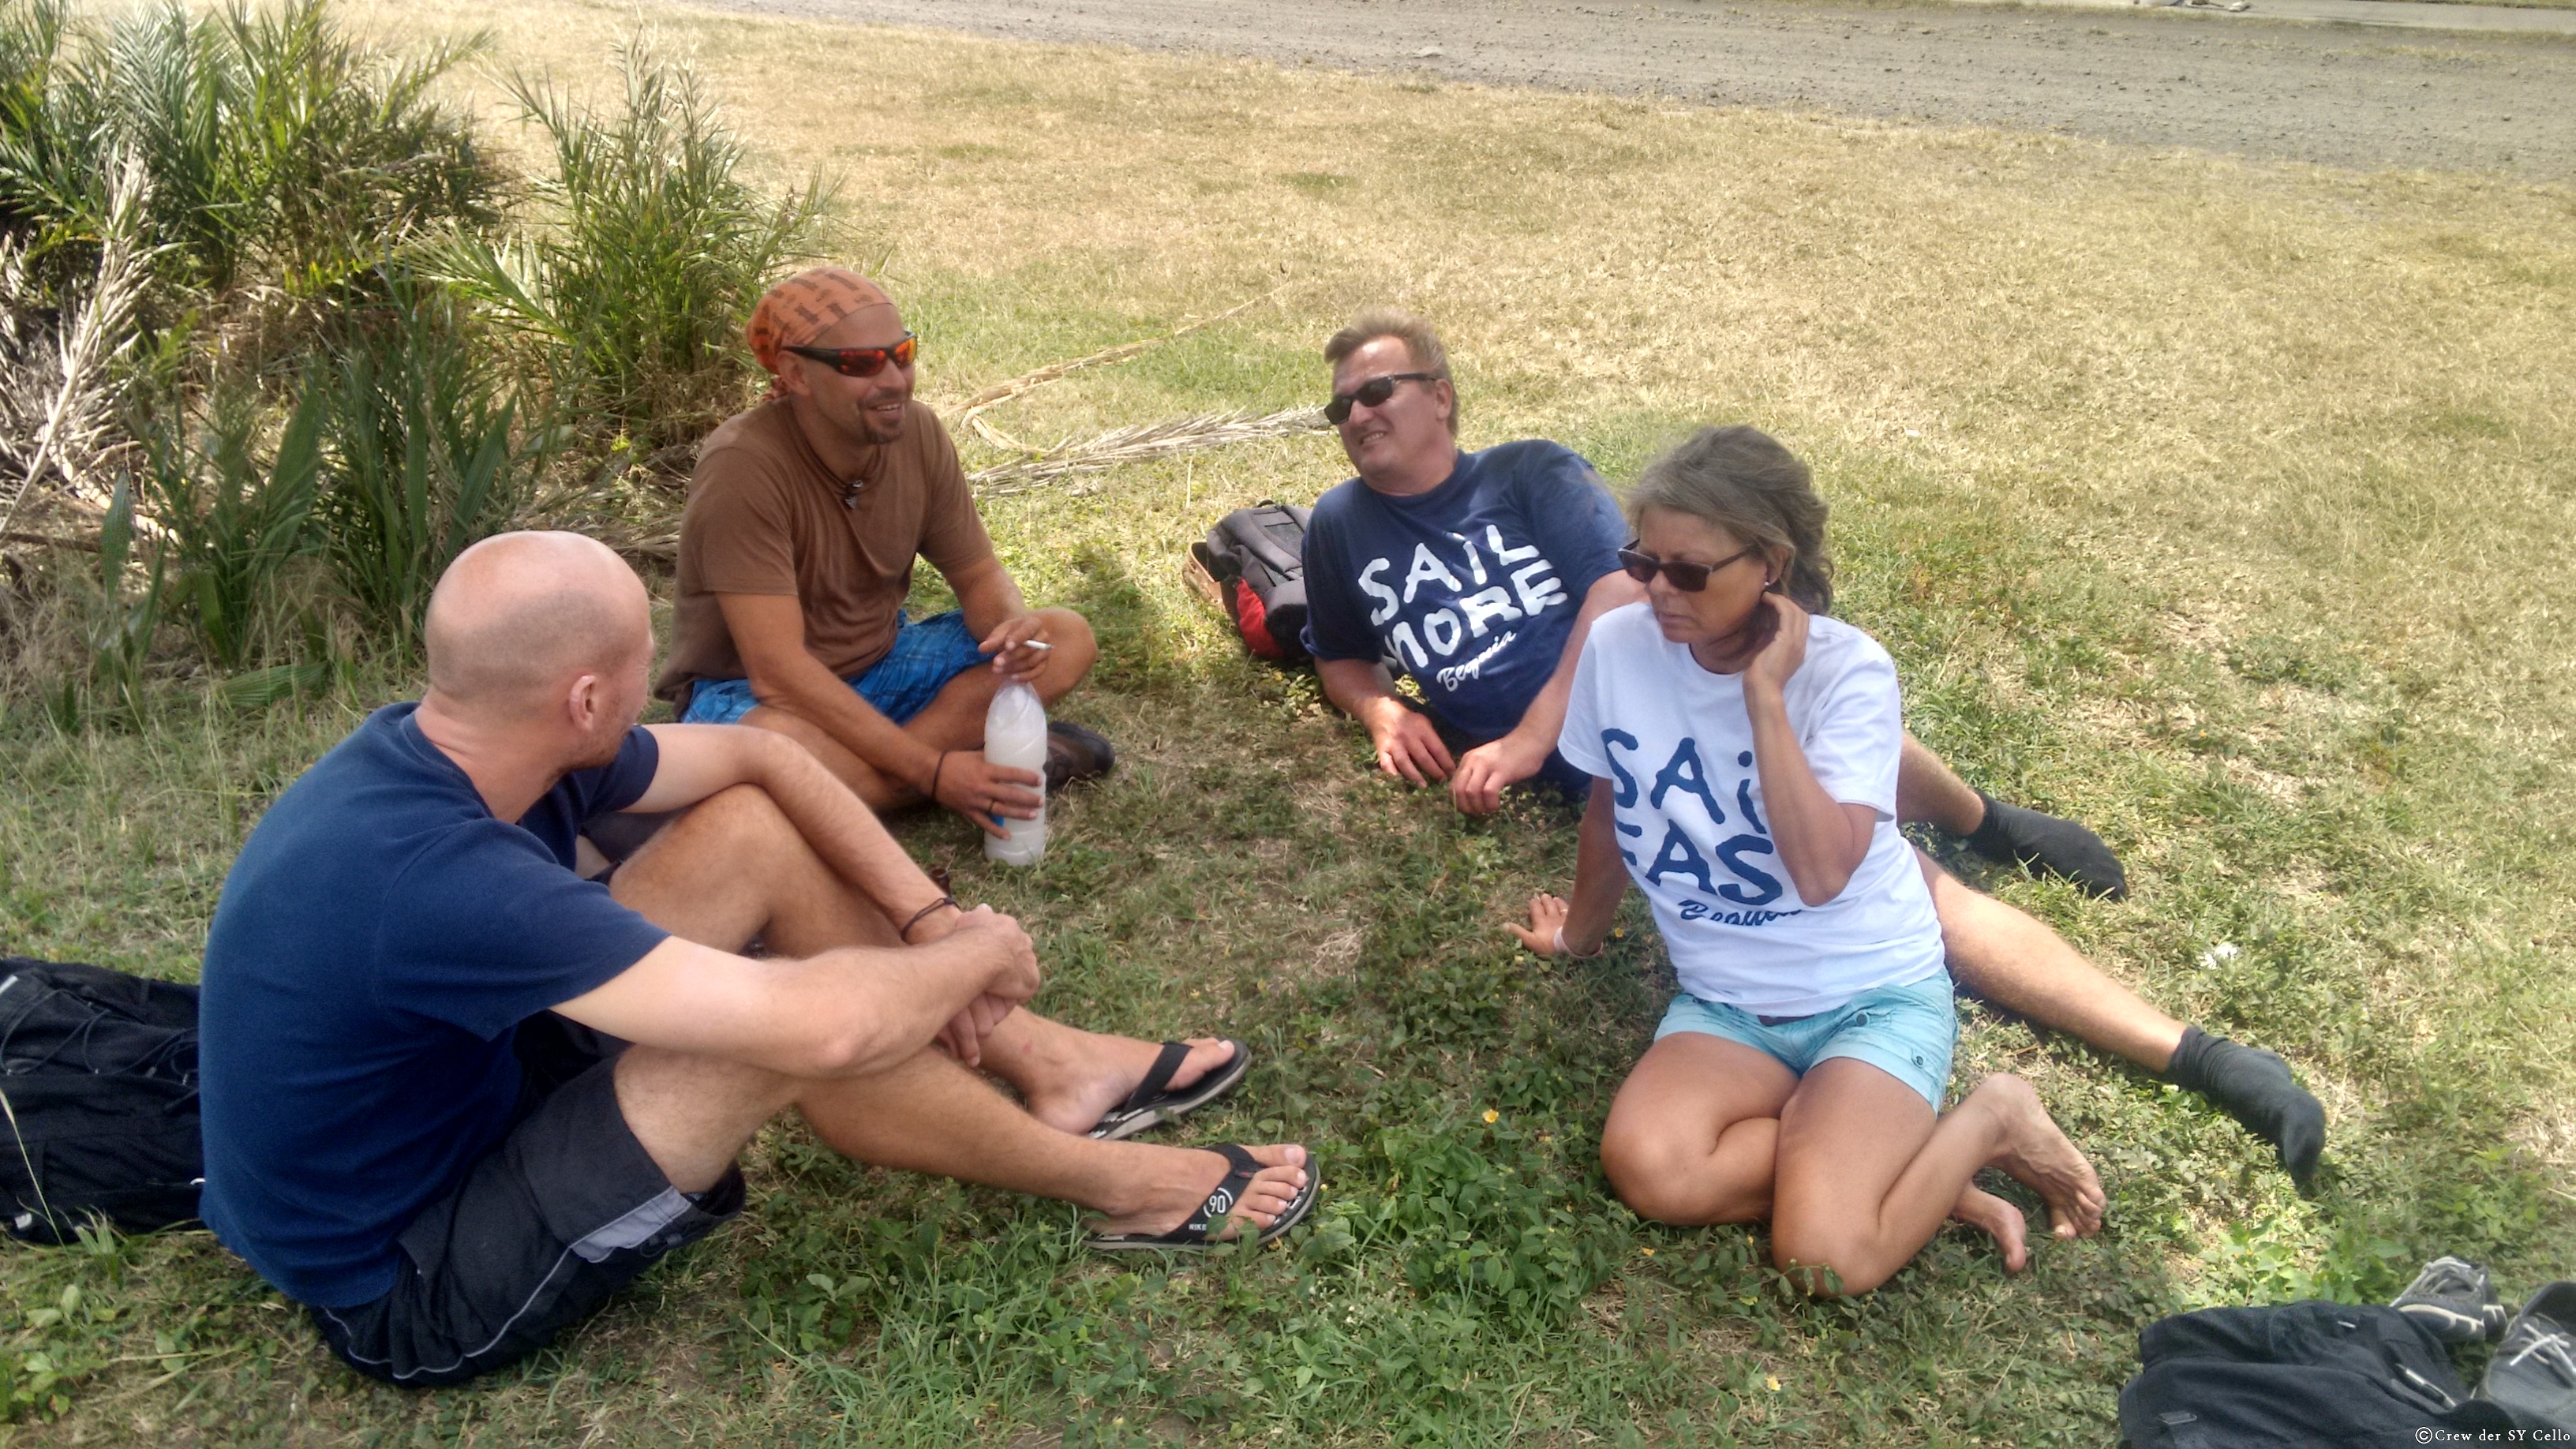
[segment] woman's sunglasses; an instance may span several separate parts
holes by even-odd
[[[875,376],[890,362],[900,367],[910,368],[917,357],[918,341],[915,335],[907,331],[899,341],[888,347],[866,348],[827,348],[808,346],[787,346],[784,351],[833,366],[836,371],[845,376],[863,378]]]
[[[1624,571],[1640,583],[1650,584],[1660,571],[1679,592],[1696,593],[1705,590],[1711,575],[1744,558],[1761,552],[1761,544],[1751,545],[1714,564],[1703,564],[1674,560],[1663,560],[1637,550],[1633,545],[1617,550],[1616,556]]]
[[[1351,392],[1334,394],[1322,410],[1327,421],[1337,427],[1346,421],[1354,405],[1380,406],[1389,401],[1399,381],[1437,381],[1438,374],[1417,372],[1378,376],[1370,379]]]

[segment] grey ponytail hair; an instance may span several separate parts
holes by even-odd
[[[1704,429],[1648,465],[1628,492],[1625,507],[1633,531],[1646,508],[1661,508],[1713,523],[1747,543],[1757,543],[1788,557],[1779,586],[1794,601],[1813,614],[1830,614],[1833,595],[1832,566],[1826,543],[1827,504],[1814,492],[1810,468],[1771,436],[1747,424]]]

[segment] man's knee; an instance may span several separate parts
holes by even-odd
[[[664,1049],[640,1046],[627,1049],[617,1061],[614,1078],[617,1105],[628,1129],[672,1184],[685,1192],[702,1192],[723,1178],[740,1152],[768,1121],[786,1111],[811,1084],[767,1069]]]
[[[629,874],[670,883],[686,882],[695,890],[720,888],[723,881],[777,882],[790,878],[813,854],[796,827],[768,793],[758,785],[738,784],[714,793],[691,808],[649,844],[651,855],[639,851],[630,868],[619,873],[622,882]]]
[[[711,906],[739,906],[741,939],[713,939],[702,943],[735,950],[758,928],[782,890],[795,888],[823,866],[808,844],[768,793],[755,785],[735,785],[707,797],[659,833],[621,867],[610,887],[616,899],[670,929],[685,930],[669,918],[674,910],[701,914]],[[703,930],[718,930],[715,923],[699,922]]]
[[[1060,695],[1080,682],[1097,658],[1098,646],[1095,633],[1082,615],[1068,608],[1052,607],[1037,612],[1045,622],[1048,640],[1054,645],[1054,657],[1045,673],[1053,695]]]
[[[710,795],[695,808],[700,813],[733,829],[764,830],[785,825],[785,816],[765,789],[756,784],[745,783],[729,786]]]
[[[1055,606],[1036,611],[1048,623],[1048,639],[1060,649],[1076,650],[1087,657],[1096,654],[1097,644],[1094,632],[1084,616],[1069,607]]]
[[[802,838],[784,812],[766,790],[754,784],[738,784],[719,791],[697,804],[672,832],[674,844],[684,844],[702,852],[722,852],[721,859],[743,859],[748,854],[804,845]]]

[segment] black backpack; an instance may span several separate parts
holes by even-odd
[[[2229,1449],[2256,1444],[2271,1449],[2399,1449],[2431,1442],[2502,1442],[2516,1421],[2500,1404],[2472,1397],[2455,1374],[2443,1344],[2415,1319],[2394,1308],[2309,1300],[2271,1307],[2210,1309],[2157,1320],[2140,1330],[2141,1372],[2123,1388],[2117,1404],[2126,1449]]]
[[[1312,509],[1267,501],[1227,514],[1209,533],[1204,542],[1191,545],[1190,583],[1226,611],[1243,642],[1255,655],[1285,664],[1297,664],[1310,658],[1301,640],[1308,610],[1302,572],[1302,546]]]
[[[0,1189],[0,1226],[25,1241],[66,1244],[95,1214],[132,1234],[196,1219],[203,1166],[197,1085],[198,989],[87,966],[0,956]]]

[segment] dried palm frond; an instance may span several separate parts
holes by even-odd
[[[1278,294],[1288,283],[1206,318],[1185,324],[1163,335],[1122,344],[1078,358],[1054,363],[985,389],[962,402],[957,417],[958,425],[973,429],[991,445],[1009,451],[1032,451],[1025,445],[1000,432],[982,419],[983,412],[1070,374],[1091,367],[1127,360],[1181,337],[1236,316]]]
[[[97,540],[46,533],[18,531],[0,532],[0,543],[16,543],[51,549],[67,549],[81,552],[100,553],[100,546]]]
[[[0,534],[7,534],[29,501],[51,486],[74,500],[85,494],[106,495],[95,475],[120,445],[115,426],[119,387],[112,364],[136,343],[135,311],[144,289],[150,252],[139,236],[149,184],[140,158],[128,153],[111,184],[109,214],[97,274],[87,293],[66,303],[50,332],[34,321],[42,307],[24,248],[14,238],[0,243]]]
[[[1077,476],[1136,462],[1217,448],[1260,439],[1329,429],[1318,409],[1298,408],[1257,416],[1243,410],[1216,411],[1116,429],[1079,442],[1071,442],[975,472],[967,478],[981,497],[1007,496]]]

